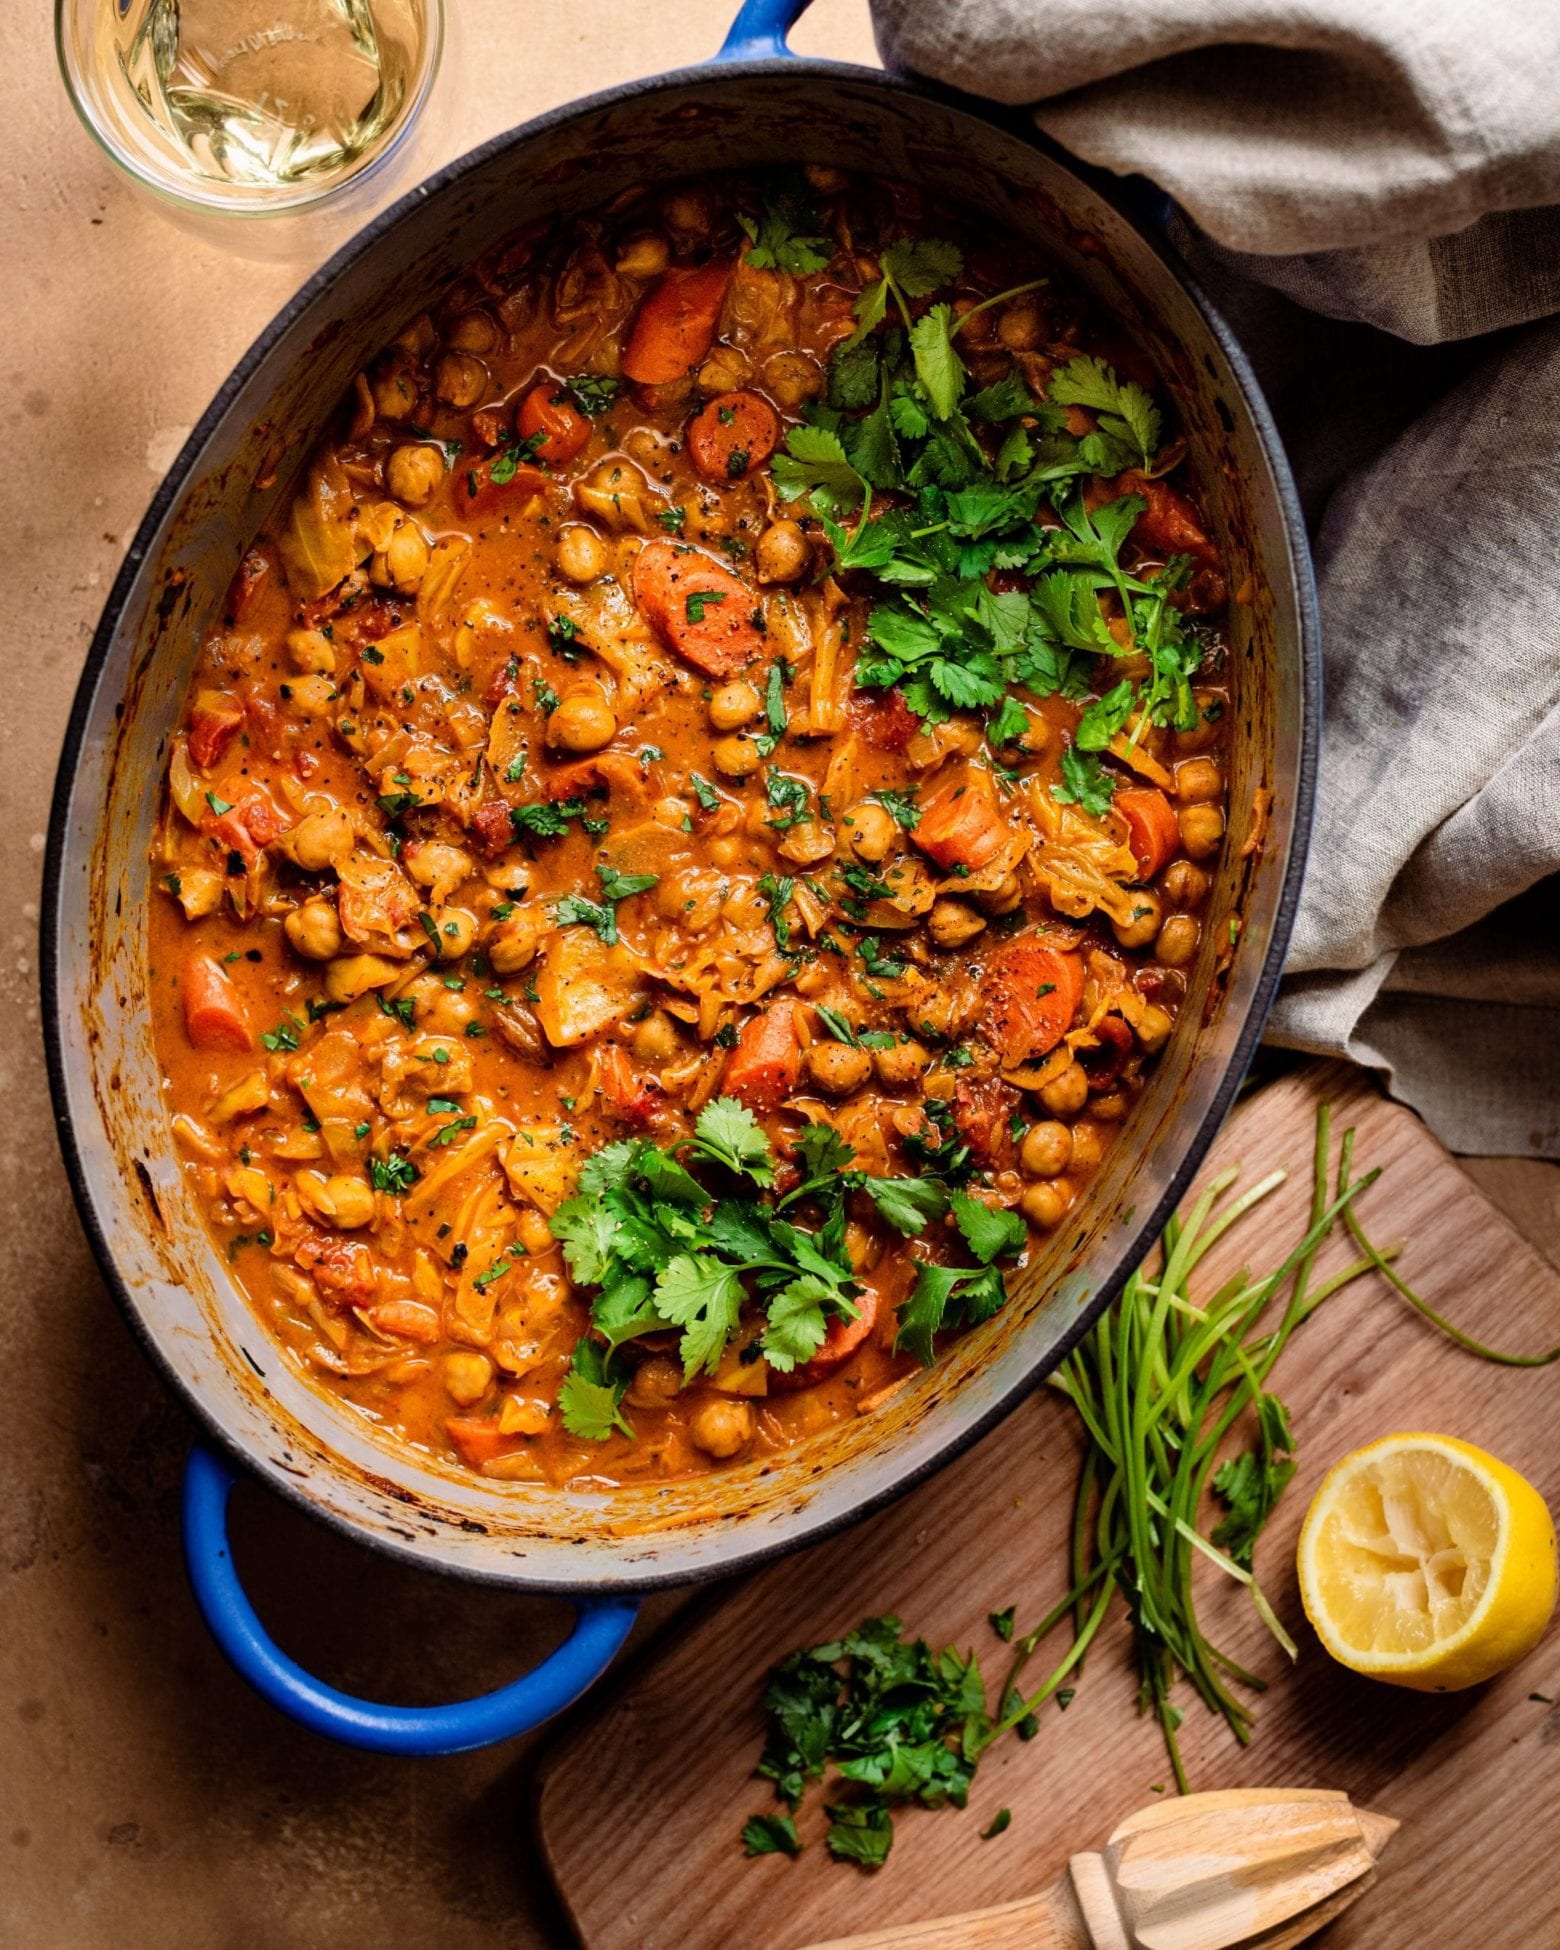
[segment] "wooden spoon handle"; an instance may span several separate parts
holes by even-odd
[[[879,1932],[834,1939],[808,1946],[808,1950],[1091,1950],[1092,1941],[1069,1885],[1065,1880],[1050,1892],[974,1912],[893,1927]]]

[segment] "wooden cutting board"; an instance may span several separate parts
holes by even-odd
[[[737,1837],[747,1815],[777,1806],[753,1773],[763,1733],[758,1701],[766,1669],[796,1647],[832,1638],[871,1613],[898,1612],[911,1632],[978,1650],[991,1685],[1005,1666],[986,1614],[1016,1602],[1020,1633],[1065,1590],[1064,1536],[1079,1451],[1071,1408],[1043,1387],[982,1443],[900,1503],[847,1533],[694,1600],[557,1741],[539,1766],[536,1809],[541,1843],[564,1904],[587,1950],[788,1950],[834,1936],[995,1904],[1048,1887],[1072,1850],[1099,1844],[1116,1821],[1167,1788],[1169,1773],[1157,1726],[1136,1717],[1121,1610],[1098,1642],[1067,1711],[1048,1704],[1033,1742],[1005,1741],[982,1760],[968,1809],[900,1813],[889,1863],[869,1875],[827,1857],[816,1790],[800,1818],[804,1855],[745,1860]],[[1257,1574],[1301,1646],[1292,1670],[1238,1591],[1213,1568],[1199,1583],[1209,1636],[1272,1680],[1247,1750],[1187,1692],[1181,1741],[1193,1787],[1328,1786],[1404,1822],[1375,1890],[1329,1931],[1330,1950],[1560,1944],[1560,1884],[1551,1859],[1550,1818],[1560,1787],[1559,1626],[1515,1672],[1481,1691],[1436,1699],[1354,1678],[1327,1659],[1303,1620],[1292,1561],[1300,1519],[1325,1470],[1342,1452],[1389,1430],[1427,1428],[1476,1440],[1522,1470],[1560,1509],[1560,1369],[1499,1369],[1460,1352],[1373,1276],[1331,1300],[1286,1349],[1272,1380],[1293,1413],[1301,1467],[1258,1549]],[[1222,1133],[1208,1169],[1241,1162],[1244,1184],[1281,1165],[1291,1179],[1205,1261],[1208,1289],[1242,1264],[1267,1271],[1303,1231],[1317,1100],[1331,1094],[1335,1132],[1356,1125],[1356,1165],[1386,1168],[1359,1210],[1378,1246],[1406,1240],[1400,1270],[1437,1307],[1494,1345],[1531,1352],[1560,1342],[1560,1275],[1520,1236],[1413,1117],[1344,1071],[1308,1068],[1250,1098]],[[1012,1826],[988,1842],[980,1831],[1006,1805]],[[1052,1665],[1043,1646],[1032,1667],[1036,1685]],[[1321,1272],[1353,1256],[1335,1242]]]

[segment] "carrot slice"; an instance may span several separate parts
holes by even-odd
[[[989,773],[973,765],[927,800],[911,837],[924,853],[947,871],[959,866],[973,872],[993,861],[1009,837],[997,803],[995,789]]]
[[[198,1049],[247,1051],[253,1048],[253,1035],[246,1010],[237,990],[218,962],[210,956],[192,956],[184,967],[181,987],[186,1032],[191,1043]]]
[[[716,482],[745,478],[766,461],[779,441],[781,427],[776,412],[762,396],[749,391],[736,391],[714,398],[689,422],[686,444],[697,469],[706,479]]]
[[[191,709],[189,724],[189,751],[196,764],[205,769],[215,764],[245,721],[243,707],[232,697],[214,690],[202,690],[196,696]]]
[[[479,1468],[486,1462],[521,1445],[517,1438],[501,1434],[496,1418],[451,1416],[445,1419],[445,1432],[462,1460],[470,1467]]]
[[[516,429],[522,440],[540,436],[533,451],[538,459],[550,465],[561,465],[575,458],[588,442],[591,430],[589,420],[571,404],[567,394],[557,381],[547,380],[532,387],[523,400],[516,416]]]
[[[680,379],[703,360],[710,348],[732,269],[731,264],[718,262],[694,269],[675,267],[667,270],[641,303],[620,367],[626,377],[639,385],[662,385]]]
[[[855,1298],[858,1314],[852,1321],[836,1315],[830,1319],[824,1341],[814,1355],[787,1374],[772,1369],[767,1380],[771,1392],[790,1392],[812,1386],[832,1376],[867,1340],[875,1327],[880,1307],[879,1297],[873,1289],[867,1288]]]
[[[710,557],[685,545],[657,538],[640,549],[633,566],[633,595],[641,612],[668,646],[694,667],[712,676],[728,677],[761,653],[764,641],[757,624],[757,600],[751,589]]]
[[[1115,796],[1114,805],[1127,822],[1130,846],[1138,867],[1140,880],[1147,881],[1153,878],[1171,858],[1179,842],[1179,827],[1175,812],[1165,794],[1155,787],[1121,789]]]
[[[1000,1054],[1005,1068],[1016,1068],[1048,1053],[1060,1042],[1071,1025],[1082,996],[1083,976],[1081,958],[1047,946],[1032,936],[1013,941],[997,951],[986,964],[980,994],[981,1023],[988,1038]]]
[[[800,1070],[801,1052],[792,1004],[780,1003],[748,1019],[740,1031],[723,1077],[723,1090],[754,1110],[773,1110],[795,1089]]]

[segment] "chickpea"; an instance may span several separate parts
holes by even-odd
[[[760,761],[754,740],[739,734],[720,738],[711,749],[711,759],[715,769],[725,777],[736,779],[748,778],[757,770]]]
[[[802,351],[787,349],[776,353],[766,360],[763,370],[764,383],[773,400],[784,411],[797,413],[808,400],[818,396],[824,388],[824,376],[817,363]]]
[[[661,214],[669,229],[690,241],[703,237],[710,230],[713,220],[713,200],[708,190],[701,188],[685,188],[668,192],[661,201]]]
[[[790,827],[780,841],[777,849],[786,860],[805,867],[813,866],[830,857],[835,849],[835,837],[830,828],[813,819],[805,818]]]
[[[335,1174],[328,1179],[325,1186],[325,1195],[333,1209],[331,1223],[338,1229],[357,1229],[369,1223],[374,1213],[374,1194],[369,1184],[363,1178],[349,1174]]]
[[[430,547],[426,536],[420,526],[413,522],[404,522],[395,530],[384,553],[385,570],[393,587],[404,594],[414,593],[421,583],[430,562]]]
[[[857,802],[846,816],[844,823],[850,849],[860,860],[874,864],[883,861],[895,843],[896,823],[885,807],[870,801]]]
[[[459,352],[446,352],[437,361],[434,370],[434,387],[437,397],[447,404],[458,409],[474,407],[481,399],[487,389],[489,377],[486,367],[480,359],[470,354]]]
[[[1081,1065],[1074,1061],[1040,1090],[1041,1102],[1056,1117],[1074,1115],[1082,1109],[1088,1097],[1087,1078]]]
[[[1178,817],[1182,843],[1188,855],[1194,860],[1210,859],[1219,849],[1225,829],[1224,815],[1216,805],[1196,804],[1184,808]]]
[[[731,836],[722,836],[711,841],[708,846],[707,853],[713,865],[719,868],[728,869],[736,864],[742,856],[741,842]]]
[[[328,714],[338,694],[333,680],[327,676],[317,674],[300,676],[281,687],[284,702],[293,715],[305,718],[318,718]]]
[[[1180,968],[1188,965],[1195,956],[1201,932],[1199,923],[1190,915],[1176,914],[1169,917],[1161,927],[1155,947],[1155,959],[1164,966]]]
[[[497,324],[489,314],[480,310],[471,310],[454,320],[447,333],[447,344],[452,350],[481,355],[491,352],[498,345],[499,333]]]
[[[737,730],[754,721],[762,710],[762,701],[757,688],[745,680],[735,679],[721,685],[713,691],[707,701],[706,710],[712,728],[721,733]]]
[[[928,930],[934,945],[944,948],[956,948],[975,938],[987,925],[986,919],[961,900],[942,896],[935,901],[928,918]]]
[[[680,1045],[676,1025],[664,1011],[654,1011],[634,1027],[632,1042],[633,1053],[639,1061],[650,1064],[664,1063],[677,1055]]]
[[[413,998],[414,1016],[418,1028],[430,1034],[453,1037],[464,1035],[466,1025],[477,1016],[477,1005],[464,991],[445,988],[443,978],[431,975],[421,976],[407,987],[406,993]]]
[[[651,808],[651,815],[655,823],[671,831],[687,832],[691,827],[691,807],[689,801],[674,795],[665,795],[656,799]]]
[[[1182,802],[1204,802],[1222,798],[1224,782],[1218,763],[1209,758],[1198,757],[1183,761],[1175,768],[1175,795]]]
[[[1019,1200],[1019,1209],[1030,1223],[1044,1230],[1055,1229],[1067,1212],[1068,1200],[1064,1189],[1052,1182],[1039,1182],[1027,1188]]]
[[[321,872],[352,853],[355,833],[349,815],[338,806],[330,809],[308,813],[287,836],[286,849],[293,861],[305,872]]]
[[[1209,876],[1202,870],[1185,859],[1177,859],[1164,869],[1159,884],[1165,899],[1173,906],[1193,910],[1201,905],[1209,890]]]
[[[1200,692],[1193,693],[1197,714],[1195,725],[1186,730],[1177,730],[1173,736],[1174,749],[1181,754],[1190,754],[1204,751],[1214,743],[1218,735],[1218,722],[1224,712],[1224,700],[1215,692]]]
[[[601,538],[593,528],[579,523],[570,523],[560,532],[555,548],[555,563],[560,573],[576,585],[589,584],[602,576],[606,568],[606,550]]]
[[[701,391],[707,395],[718,396],[738,389],[746,385],[751,375],[751,366],[746,354],[735,346],[717,345],[699,368],[698,384]]]
[[[1034,1124],[1025,1135],[1020,1150],[1020,1163],[1026,1174],[1037,1179],[1052,1179],[1066,1172],[1073,1159],[1073,1134],[1068,1126],[1058,1121],[1050,1120]]]
[[[810,557],[810,547],[799,525],[793,520],[783,519],[771,523],[760,536],[755,555],[757,579],[762,584],[794,582],[806,571]]]
[[[390,420],[405,418],[413,411],[416,403],[416,387],[408,374],[396,366],[379,372],[371,383],[371,391],[376,412],[379,417]]]
[[[667,268],[670,257],[669,244],[663,234],[652,231],[641,231],[624,240],[614,267],[620,275],[641,278],[656,277]]]
[[[386,483],[389,493],[405,507],[421,507],[431,498],[444,477],[446,467],[439,449],[425,443],[408,443],[394,449],[387,464]]]
[[[1114,936],[1122,947],[1131,950],[1140,950],[1148,946],[1157,935],[1163,918],[1161,902],[1154,893],[1140,889],[1133,896],[1133,903],[1129,919],[1112,923]]]
[[[285,917],[284,931],[290,944],[298,954],[309,960],[327,961],[339,954],[342,943],[342,934],[335,905],[328,899],[321,897],[304,902]]]
[[[1098,1164],[1103,1154],[1103,1142],[1100,1134],[1092,1123],[1079,1122],[1072,1129],[1073,1150],[1072,1157],[1073,1168],[1077,1171],[1090,1170]]]
[[[636,1370],[627,1390],[627,1399],[632,1406],[643,1408],[665,1408],[680,1394],[683,1384],[681,1365],[669,1355],[655,1354],[644,1360]]]
[[[714,1458],[727,1459],[736,1455],[752,1440],[756,1425],[755,1412],[749,1402],[722,1397],[702,1404],[695,1413],[690,1424],[690,1437],[695,1447]]]
[[[913,1039],[906,1039],[883,1048],[873,1048],[870,1053],[873,1070],[880,1084],[887,1088],[902,1088],[916,1083],[929,1066],[930,1056],[924,1045]]]
[[[445,907],[439,910],[434,919],[438,937],[437,958],[444,961],[457,960],[469,953],[474,945],[477,927],[476,916],[463,909]]]
[[[424,888],[432,888],[442,883],[453,888],[472,874],[473,864],[470,855],[460,848],[444,842],[428,842],[406,850],[403,859],[405,869],[415,883]]]
[[[994,333],[995,325],[992,308],[979,305],[975,297],[963,296],[954,301],[954,313],[960,321],[960,336],[966,346],[988,345]]]
[[[1013,300],[1004,307],[997,324],[997,337],[1004,346],[1013,351],[1034,351],[1043,341],[1044,323],[1039,303],[1030,295]]]
[[[568,751],[581,753],[599,750],[611,741],[618,729],[616,713],[599,692],[582,690],[565,697],[547,719],[546,732],[547,742]]]
[[[871,1057],[866,1050],[834,1041],[814,1043],[806,1052],[805,1061],[808,1074],[812,1082],[827,1095],[839,1097],[847,1096],[866,1082],[872,1071]]]
[[[1118,1122],[1125,1118],[1129,1106],[1125,1094],[1119,1090],[1112,1090],[1097,1096],[1092,1106],[1092,1116],[1106,1122]]]
[[[1173,1019],[1169,1012],[1151,1003],[1141,1011],[1135,1027],[1135,1033],[1140,1046],[1146,1051],[1151,1053],[1159,1049],[1167,1040],[1173,1027]]]
[[[333,674],[336,667],[336,652],[330,640],[320,630],[296,628],[287,633],[286,643],[293,668],[301,673],[316,674]]]
[[[485,952],[492,971],[501,978],[521,972],[533,960],[548,930],[548,922],[540,908],[522,908],[501,922],[487,938]]]
[[[473,1350],[459,1350],[445,1356],[442,1365],[442,1379],[445,1390],[455,1402],[462,1406],[471,1407],[483,1399],[492,1383],[493,1365],[487,1356]]]

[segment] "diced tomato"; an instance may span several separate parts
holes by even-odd
[[[781,1002],[749,1018],[741,1028],[723,1078],[722,1089],[754,1110],[773,1110],[794,1090],[800,1073],[801,1051],[792,1004]]]
[[[1184,554],[1210,566],[1218,564],[1218,553],[1202,524],[1200,514],[1191,501],[1162,480],[1152,480],[1139,471],[1127,471],[1116,482],[1122,494],[1135,494],[1146,500],[1147,508],[1134,525],[1133,536],[1144,547],[1162,555]]]
[[[857,1317],[850,1321],[836,1315],[830,1319],[824,1341],[815,1354],[788,1374],[771,1369],[768,1385],[772,1392],[790,1392],[812,1386],[830,1377],[854,1355],[870,1336],[876,1324],[880,1305],[877,1292],[867,1287],[856,1297]]]
[[[975,1079],[961,1077],[956,1085],[953,1103],[953,1123],[979,1162],[985,1168],[994,1168],[1010,1160],[1015,1147],[1009,1125],[1018,1103],[1018,1092],[997,1078]]]
[[[493,859],[507,849],[514,839],[514,830],[508,803],[501,798],[490,798],[481,802],[471,814],[468,828],[484,858]]]
[[[703,360],[710,348],[732,269],[730,262],[717,262],[695,269],[671,267],[641,302],[620,366],[625,376],[640,386],[661,386],[682,378]]]
[[[849,708],[849,721],[870,748],[881,752],[899,754],[906,750],[911,740],[924,726],[924,722],[912,711],[897,687],[884,693],[874,694],[857,691]]]
[[[633,595],[641,612],[665,643],[687,662],[710,676],[728,677],[759,655],[763,649],[756,595],[734,575],[701,551],[659,538],[646,544],[636,556],[633,569]]]
[[[1080,957],[1049,947],[1032,935],[1020,937],[998,949],[985,964],[980,990],[981,1021],[987,1037],[1000,1054],[1005,1068],[1017,1068],[1047,1054],[1059,1043],[1071,1025],[1082,996],[1083,975]]]
[[[224,609],[225,616],[235,623],[249,611],[269,580],[273,568],[271,556],[260,547],[252,547],[244,555],[227,593]]]
[[[736,391],[714,398],[690,421],[687,437],[688,450],[697,469],[708,480],[719,483],[746,477],[769,458],[780,438],[780,420],[767,400],[752,391]]]
[[[973,872],[989,864],[1002,849],[1010,834],[999,809],[991,776],[980,767],[969,766],[923,804],[922,815],[911,836],[917,846],[946,871],[959,866]]]
[[[264,848],[288,830],[288,822],[266,795],[257,791],[249,794],[209,821],[206,828],[218,842],[241,857],[246,872],[256,871],[263,860]]]
[[[636,1070],[621,1047],[610,1043],[601,1049],[597,1066],[597,1081],[608,1111],[621,1122],[633,1128],[642,1129],[652,1121],[660,1104],[660,1087]]]
[[[508,424],[503,410],[496,407],[486,407],[475,410],[470,417],[470,425],[474,437],[483,447],[491,449],[499,445],[504,439]]]
[[[373,1257],[365,1243],[332,1236],[313,1235],[300,1242],[294,1256],[299,1264],[306,1267],[327,1304],[338,1309],[365,1308],[374,1298],[378,1288],[378,1278]]]
[[[516,415],[516,431],[524,441],[539,436],[532,450],[538,459],[552,466],[562,465],[575,458],[588,442],[591,430],[589,421],[571,402],[566,392],[557,381],[545,380],[535,385],[527,392]]]
[[[1077,1047],[1077,1058],[1087,1075],[1091,1091],[1103,1092],[1117,1081],[1134,1046],[1132,1030],[1120,1015],[1109,1013],[1091,1027],[1099,1040],[1095,1048]]]
[[[1113,804],[1128,824],[1130,847],[1138,867],[1140,881],[1150,881],[1167,863],[1174,853],[1179,842],[1179,828],[1176,814],[1165,793],[1154,787],[1133,787],[1116,792]]]
[[[194,699],[189,718],[189,752],[195,764],[207,770],[218,761],[244,722],[244,710],[237,700],[221,692],[203,689]]]
[[[447,1436],[463,1462],[473,1468],[480,1468],[484,1463],[521,1446],[519,1438],[502,1434],[494,1417],[447,1417],[444,1425]]]
[[[213,956],[192,956],[184,966],[181,987],[186,1034],[194,1047],[209,1051],[227,1050],[247,1051],[253,1048],[253,1034],[245,1006],[233,982]]]

